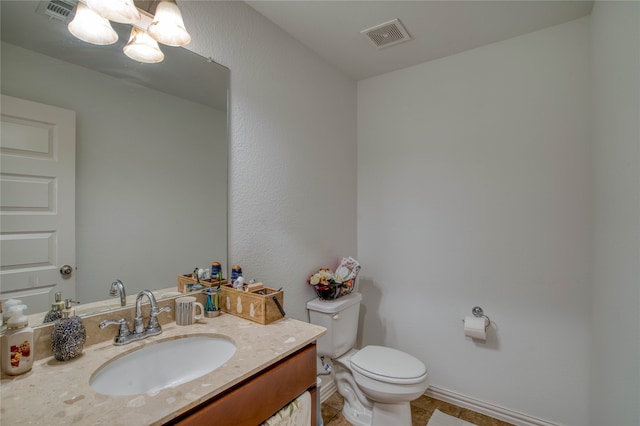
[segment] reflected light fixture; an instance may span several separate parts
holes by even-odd
[[[74,19],[68,25],[68,29],[70,33],[79,39],[92,44],[101,45],[109,45],[115,43],[118,39],[118,35],[112,27],[109,21],[101,16],[95,11],[82,3],[78,3],[77,9]]]
[[[155,16],[144,10],[140,12],[133,0],[79,0],[74,19],[68,26],[69,31],[76,37],[86,42],[99,45],[112,44],[117,41],[118,36],[111,26],[110,21],[129,24],[133,26],[129,42],[123,50],[128,57],[141,62],[152,63],[160,62],[165,58],[156,42],[171,46],[185,46],[192,40],[185,28],[181,13],[175,0],[163,0],[155,1],[156,5]]]
[[[129,41],[123,49],[125,55],[134,60],[145,63],[157,63],[164,60],[164,54],[160,49],[157,42],[149,36],[149,34],[145,31],[133,26]]]
[[[133,0],[87,0],[87,5],[98,13],[103,17],[111,21],[120,23],[131,24],[137,22],[142,18],[140,13],[134,4]]]

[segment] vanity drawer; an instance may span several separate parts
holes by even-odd
[[[221,394],[166,424],[189,426],[211,425],[222,426],[256,426],[267,419],[306,390],[310,390],[312,403],[311,422],[312,426],[316,425],[317,416],[316,373],[316,344],[310,344],[297,352]]]

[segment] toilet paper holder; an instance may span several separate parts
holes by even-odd
[[[485,325],[485,330],[490,326],[491,322],[490,318],[486,315],[485,315],[483,310],[480,306],[476,306],[472,308],[472,313],[475,317],[480,318],[484,318],[488,321]],[[464,319],[462,321],[464,324]]]

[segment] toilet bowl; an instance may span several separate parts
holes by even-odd
[[[356,293],[331,301],[315,299],[307,303],[311,322],[326,327],[328,332],[318,340],[317,351],[319,355],[333,359],[335,379],[338,390],[344,399],[343,415],[351,424],[358,426],[412,425],[410,401],[422,395],[428,387],[428,373],[423,363],[415,357],[393,348],[371,345],[358,350],[353,348],[357,332],[359,306],[363,295]]]
[[[390,348],[378,346],[368,346],[360,350],[352,350],[335,360],[334,364],[336,372],[335,376],[338,390],[345,400],[343,414],[348,421],[356,426],[381,425],[412,425],[410,402],[424,394],[428,386],[428,375],[424,366],[419,360],[403,352]],[[374,367],[368,363],[376,361],[375,355],[383,355],[389,364]]]

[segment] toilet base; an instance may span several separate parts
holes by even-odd
[[[351,370],[346,366],[351,354],[356,352],[352,350],[347,356],[334,362],[334,366],[335,378],[339,394],[344,398],[344,405],[342,411],[345,418],[350,423],[355,426],[412,426],[411,410],[409,401],[398,402],[394,403],[385,403],[374,401],[366,397],[354,380]]]
[[[357,407],[352,406],[345,399],[345,402],[342,413],[346,420],[354,426],[387,426],[391,425],[398,426],[412,426],[412,421],[410,403],[392,404],[374,403],[373,410],[368,410],[361,406]]]
[[[349,371],[345,367],[336,362],[335,374],[335,378],[339,394],[343,397],[344,401],[342,412],[345,418],[354,426],[371,426],[372,414],[372,404],[361,392],[357,387]]]
[[[344,407],[343,405],[342,413],[345,418],[348,422],[354,426],[372,426],[372,412],[367,409],[362,409],[363,407],[352,406],[345,400]]]
[[[389,404],[375,402],[373,406],[371,424],[373,426],[391,425],[391,424],[399,426],[404,425],[408,426],[412,425],[412,418],[411,414],[410,403],[408,402]]]

